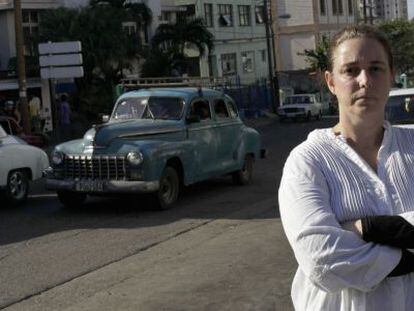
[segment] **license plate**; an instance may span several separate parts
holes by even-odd
[[[294,113],[287,113],[287,115],[286,113],[287,117],[294,117],[297,115]]]
[[[76,191],[85,192],[100,192],[104,190],[103,183],[102,181],[98,180],[83,180],[81,181],[77,181],[75,185],[75,187]]]

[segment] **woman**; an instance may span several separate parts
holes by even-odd
[[[296,310],[414,310],[414,256],[405,249],[413,246],[414,228],[407,220],[413,224],[414,194],[414,130],[391,127],[389,123],[384,121],[384,109],[393,80],[393,62],[390,47],[382,33],[367,26],[352,26],[342,30],[332,40],[329,55],[329,67],[324,77],[330,90],[337,98],[339,107],[339,123],[332,128],[316,130],[309,134],[307,140],[292,151],[286,162],[279,191],[279,208],[284,229],[299,265],[292,287],[292,298]]]

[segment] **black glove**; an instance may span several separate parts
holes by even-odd
[[[413,226],[401,216],[371,216],[361,219],[362,229],[362,238],[366,241],[387,245],[404,249],[405,248],[414,248],[414,226]]]

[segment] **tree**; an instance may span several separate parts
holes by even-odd
[[[41,17],[39,28],[39,37],[41,42],[52,41],[56,42],[78,40],[82,43],[83,64],[85,75],[83,79],[77,79],[80,99],[84,108],[95,113],[107,108],[112,101],[112,88],[119,80],[122,75],[122,70],[131,66],[132,62],[137,61],[143,53],[142,43],[139,36],[135,34],[129,35],[122,27],[122,22],[140,18],[138,7],[133,6],[135,14],[131,11],[130,7],[126,8],[121,6],[96,3],[88,7],[77,9],[62,8],[45,12]]]
[[[184,50],[194,48],[199,52],[200,56],[204,55],[208,50],[209,54],[213,50],[214,44],[214,37],[207,29],[202,18],[188,19],[190,18],[181,18],[174,24],[161,24],[157,29],[152,41],[154,54],[152,53],[150,61],[155,61],[154,56],[159,55],[164,61],[168,59],[168,66],[170,69],[184,66],[184,62],[186,55]]]
[[[328,56],[329,40],[327,36],[326,35],[322,35],[321,40],[317,45],[315,49],[305,49],[303,53],[297,53],[300,55],[304,55],[305,57],[306,62],[310,64],[310,68],[315,72],[316,71],[324,72],[328,67]]]
[[[388,38],[391,45],[392,50],[394,58],[394,65],[398,73],[404,73],[408,74],[414,72],[414,21],[410,21],[399,19],[398,20],[388,21],[384,22],[379,25],[379,29],[383,31]]]

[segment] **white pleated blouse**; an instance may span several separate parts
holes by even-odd
[[[315,130],[309,134],[308,139],[293,150],[286,161],[279,190],[279,207],[284,230],[292,247],[299,266],[292,285],[292,299],[296,310],[353,310],[357,311],[368,310],[414,310],[414,273],[398,277],[386,277],[399,262],[401,257],[401,251],[395,248],[363,241],[357,234],[343,229],[339,223],[374,215],[392,215],[401,214],[414,225],[414,200],[414,129],[392,127],[389,123],[384,122],[384,137],[378,155],[377,173],[347,144],[342,136],[336,136],[331,128]]]

